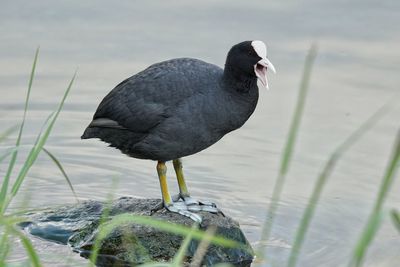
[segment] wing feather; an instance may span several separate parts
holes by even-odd
[[[186,99],[192,97],[197,94],[204,94],[209,88],[204,83],[212,72],[218,72],[222,71],[219,67],[199,60],[193,59],[183,58],[166,61],[152,65],[143,71],[125,80],[116,86],[101,102],[93,118],[92,124],[98,127],[107,127],[125,129],[138,133],[145,133],[149,132],[166,118],[172,116],[177,107]]]

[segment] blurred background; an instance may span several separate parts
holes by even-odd
[[[285,140],[296,99],[306,53],[312,42],[318,42],[319,52],[312,75],[309,94],[290,172],[285,186],[268,249],[269,265],[281,266],[286,260],[302,213],[319,172],[331,153],[344,139],[381,106],[391,99],[399,97],[400,33],[400,1],[345,1],[210,1],[62,1],[38,0],[34,1],[2,0],[0,11],[0,131],[18,123],[22,116],[29,74],[35,49],[40,45],[40,53],[23,140],[24,145],[32,144],[45,119],[57,106],[77,66],[78,76],[46,147],[60,159],[81,199],[105,199],[111,188],[113,178],[119,180],[114,195],[148,198],[161,196],[154,162],[129,158],[97,140],[79,140],[100,101],[119,82],[156,62],[177,57],[195,57],[223,67],[226,55],[231,46],[241,41],[259,39],[267,44],[269,58],[278,70],[276,75],[269,74],[270,91],[260,88],[260,99],[256,111],[244,127],[228,135],[215,145],[200,153],[183,159],[189,188],[197,199],[213,200],[228,215],[237,219],[253,245],[257,244],[276,177]],[[342,158],[326,186],[300,256],[299,266],[345,266],[375,200],[399,125],[400,109],[397,105]],[[43,154],[31,171],[18,201],[14,202],[14,210],[27,202],[34,208],[74,202],[74,198],[59,171]],[[385,220],[369,251],[365,266],[399,266],[400,237],[389,220]],[[62,266],[60,259],[49,255],[65,255],[83,264],[83,260],[64,247],[35,240],[48,266]],[[388,210],[400,206],[400,183],[396,181],[384,207]],[[19,262],[26,257],[17,244],[12,260]],[[178,192],[172,171],[170,177],[171,191]],[[7,168],[3,163],[0,167],[1,178]],[[26,153],[30,147],[26,145],[20,154]]]

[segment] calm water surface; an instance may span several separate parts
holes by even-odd
[[[96,140],[83,141],[79,138],[98,104],[105,94],[123,79],[158,61],[183,56],[195,57],[223,66],[227,51],[233,44],[245,40],[260,39],[267,43],[269,57],[279,72],[270,76],[270,90],[261,89],[259,104],[254,114],[242,129],[232,133],[207,150],[184,159],[186,175],[192,194],[198,198],[213,200],[228,214],[240,222],[248,238],[253,244],[257,243],[277,173],[280,158],[296,97],[306,51],[312,41],[318,41],[320,50],[313,74],[310,91],[292,166],[287,181],[269,247],[270,266],[284,266],[298,223],[318,173],[332,151],[357,127],[385,102],[399,96],[400,37],[398,27],[400,23],[400,2],[394,1],[257,1],[203,1],[199,2],[175,1],[72,1],[58,2],[41,0],[33,1],[2,1],[0,13],[0,131],[20,121],[28,77],[35,47],[41,45],[41,53],[24,135],[22,157],[26,154],[45,118],[56,107],[74,70],[79,66],[78,77],[46,147],[62,161],[81,199],[105,199],[112,186],[112,178],[118,179],[115,196],[160,197],[154,162],[132,159]],[[326,187],[302,251],[299,266],[345,266],[373,204],[399,125],[400,109],[398,104],[341,159]],[[13,208],[17,209],[27,203],[34,208],[75,202],[57,167],[43,155],[32,169]],[[390,221],[386,220],[369,250],[365,266],[398,266],[400,238]],[[52,266],[85,264],[83,260],[66,247],[34,239],[46,265]],[[384,207],[388,210],[400,206],[400,185],[398,181],[393,187]],[[20,263],[27,259],[18,243],[10,261]],[[171,172],[171,191],[178,190]],[[0,167],[0,178],[4,175],[6,167],[3,163]],[[7,149],[14,140],[9,140],[0,150]]]

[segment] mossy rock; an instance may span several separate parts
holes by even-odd
[[[38,214],[33,214],[29,216],[31,220],[20,225],[32,234],[48,240],[70,245],[72,249],[85,258],[90,258],[91,252],[98,233],[100,220],[110,220],[116,215],[127,213],[137,215],[150,215],[155,219],[191,227],[194,222],[190,219],[179,214],[169,212],[163,209],[151,214],[151,210],[159,203],[160,199],[142,199],[123,197],[109,204],[108,218],[101,218],[105,207],[104,203],[96,201],[87,201],[77,204],[46,211]],[[172,260],[182,243],[184,237],[169,233],[144,225],[133,223],[126,223],[114,229],[99,243],[99,254],[96,265],[101,266],[132,266],[151,261],[164,262]],[[253,256],[251,247],[240,228],[238,223],[232,219],[221,214],[214,214],[206,212],[198,212],[204,218],[199,228],[205,230],[211,226],[216,228],[216,234],[236,241],[244,245],[240,248],[228,248],[216,245],[210,245],[203,259],[203,265],[212,266],[218,263],[228,263],[234,266],[250,266]],[[200,242],[193,239],[189,246],[185,261],[186,265],[190,262]]]

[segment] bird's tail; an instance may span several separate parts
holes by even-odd
[[[85,129],[85,130],[82,136],[81,135],[81,139],[87,139],[94,138],[96,137],[96,133],[94,133],[98,131],[97,130],[89,126]]]

